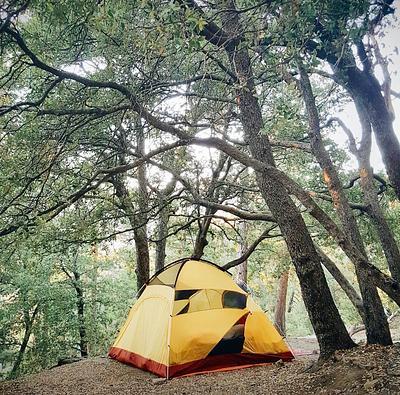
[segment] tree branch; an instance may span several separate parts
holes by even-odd
[[[247,260],[255,250],[260,243],[264,240],[268,238],[282,236],[280,235],[274,235],[272,236],[268,233],[270,232],[275,229],[276,229],[278,225],[273,225],[273,226],[263,231],[261,235],[250,245],[242,256],[223,265],[223,269],[227,270],[240,264]]]

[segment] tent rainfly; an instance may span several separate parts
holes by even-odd
[[[229,273],[213,263],[205,261],[189,259],[183,259],[172,263],[156,274],[149,280],[140,296],[130,311],[127,319],[109,353],[110,357],[120,361],[154,373],[159,376],[169,378],[196,373],[234,369],[281,360],[289,361],[294,358],[286,343],[258,305],[253,300],[250,295],[236,284]]]

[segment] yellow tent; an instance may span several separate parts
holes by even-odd
[[[183,259],[170,264],[151,278],[137,301],[131,309],[127,319],[109,353],[110,357],[168,378],[195,373],[231,369],[280,360],[288,361],[293,359],[293,355],[282,338],[261,309],[244,290],[235,283],[230,274],[216,265],[206,261]]]

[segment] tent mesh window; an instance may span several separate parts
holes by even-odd
[[[224,291],[223,295],[223,299],[222,303],[224,308],[235,308],[242,309],[246,308],[247,296],[238,292],[230,291]]]
[[[199,291],[200,290],[195,289],[193,290],[176,290],[175,293],[175,300],[181,300],[188,299],[193,295]]]
[[[222,309],[227,308],[242,309],[246,308],[247,302],[247,295],[232,291],[208,289],[203,289],[201,290],[179,290],[175,291],[175,298],[174,315],[196,312],[214,309]]]

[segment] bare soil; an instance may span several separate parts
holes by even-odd
[[[174,379],[169,381],[160,380],[151,374],[104,357],[93,358],[55,368],[9,382],[0,382],[0,395],[21,394],[39,394],[43,395],[52,394],[62,395],[93,394],[107,395],[116,394],[283,394],[400,394],[400,344],[391,347],[369,346],[362,346],[349,351],[338,352],[315,372],[311,373],[305,370],[316,361],[317,355],[309,355],[297,358],[295,362],[284,364],[280,362],[271,365],[225,372],[206,374]],[[309,340],[309,349],[312,349],[312,340]]]

